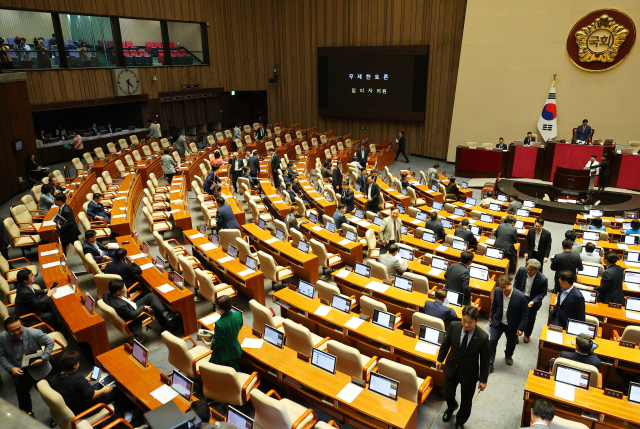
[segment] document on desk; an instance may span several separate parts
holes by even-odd
[[[57,287],[55,292],[53,296],[54,299],[58,299],[72,294],[74,293],[72,288],[70,286],[66,285],[65,286]]]
[[[314,313],[316,315],[323,316],[327,316],[329,313],[331,309],[331,307],[324,305],[321,304],[318,308]]]
[[[558,344],[563,344],[563,333],[561,332],[547,330],[546,339],[546,341],[552,342]]]
[[[431,355],[436,355],[438,352],[438,346],[428,343],[420,341],[418,341],[415,347],[415,350],[418,351]]]
[[[435,268],[432,268],[428,273],[428,275],[436,276],[436,277],[443,273],[443,270]]]
[[[362,220],[358,222],[354,222],[360,226],[364,227],[368,227],[372,225],[373,224],[365,220]]]
[[[352,241],[347,239],[344,239],[337,243],[342,246],[346,246],[350,244],[350,243],[354,243]]]
[[[280,196],[277,194],[271,194],[273,195],[268,195],[268,198],[277,198]]]
[[[366,285],[365,284],[365,288],[371,289],[380,293],[384,293],[390,286],[384,284],[379,282],[373,281]]]
[[[209,243],[206,243],[199,246],[201,250],[206,251],[212,250],[218,247],[218,246],[213,243]]]
[[[335,275],[341,278],[347,278],[350,272],[351,271],[345,270],[347,269],[343,269],[336,273],[335,274]]]
[[[242,277],[250,275],[256,272],[252,269],[248,268],[238,273],[238,276]]]
[[[51,221],[44,221],[41,226],[42,227],[46,227],[55,226],[56,224],[55,222]]]
[[[563,399],[567,400],[574,403],[575,397],[575,391],[576,387],[571,385],[559,382],[556,382],[554,396]]]
[[[436,251],[445,252],[449,249],[449,247],[441,245],[439,246],[435,249]]]
[[[313,226],[311,229],[314,231],[319,231],[323,230],[323,228],[319,226]]]
[[[218,263],[223,264],[230,261],[234,260],[234,258],[230,256],[228,256],[217,260]]]
[[[129,191],[127,190],[123,190],[125,191],[118,191],[118,194],[128,194]]]
[[[618,248],[624,250],[628,250],[628,246],[627,244],[617,243]]]
[[[414,219],[410,222],[413,224],[418,224],[422,222],[423,221],[421,221],[417,219]]]
[[[165,404],[177,397],[178,395],[177,391],[173,389],[169,386],[164,384],[150,393],[153,397],[161,403]]]
[[[167,293],[173,291],[175,288],[172,286],[168,284],[164,284],[162,285],[157,287],[157,290],[161,292],[162,293]]]
[[[189,236],[189,239],[193,239],[200,238],[204,237],[204,235],[200,233],[199,233]]]
[[[116,215],[112,216],[113,219],[120,218],[126,218],[126,214],[118,214],[120,215]]]
[[[179,209],[175,209],[168,212],[171,213],[175,213],[183,211]]]
[[[464,209],[465,208],[469,208],[473,206],[469,204],[468,204],[463,204]]]
[[[220,318],[220,314],[218,313],[214,313],[212,314],[207,316],[199,320],[204,325],[213,325]]]
[[[627,266],[635,268],[640,268],[640,263],[630,262],[626,262],[625,260],[624,264]]]
[[[273,242],[279,241],[279,239],[274,237],[272,238],[271,238],[267,240],[265,240],[265,243],[268,244],[275,243]]]
[[[39,255],[42,256],[42,257],[54,254],[58,254],[60,252],[57,249],[44,252],[43,252]]]
[[[640,320],[640,313],[632,311],[626,310],[626,317],[632,319],[636,320]]]
[[[357,317],[352,317],[344,326],[349,329],[356,330],[364,321],[364,319],[361,319]]]
[[[179,189],[175,190],[171,190],[170,193],[177,193],[182,191]]]
[[[447,217],[450,219],[456,220],[460,218],[460,216],[453,214],[452,214]]]
[[[284,204],[284,201],[280,200],[274,200],[273,203],[276,204]]]
[[[477,222],[477,219],[469,219],[469,223],[471,224],[475,224],[473,223]]]
[[[136,254],[129,256],[130,259],[135,260],[146,256],[145,255],[144,253],[138,253],[140,254]]]
[[[260,349],[262,346],[264,341],[262,339],[246,338],[245,338],[241,344],[241,348],[251,348]]]
[[[486,239],[484,243],[488,245],[494,245],[495,243],[495,239]]]
[[[314,200],[321,200],[325,198],[322,196],[318,197],[314,197]]]
[[[627,283],[626,282],[626,286],[628,290],[633,291],[640,291],[640,286],[639,284]]]
[[[60,260],[45,264],[42,265],[42,267],[43,269],[50,268],[61,265],[61,264]]]
[[[128,198],[124,196],[120,196],[122,197],[118,197],[113,200],[124,200]]]
[[[310,186],[303,186],[304,189],[314,189]]]
[[[357,397],[357,396],[365,389],[350,382],[337,394],[337,398],[347,403],[352,403]]]
[[[119,244],[117,243],[107,243],[106,246],[107,249],[112,250],[116,250],[120,248]]]
[[[148,263],[141,266],[140,267],[143,271],[147,269],[155,267],[155,264],[153,263]]]
[[[528,230],[526,229],[518,229],[517,232],[519,234],[527,234]]]

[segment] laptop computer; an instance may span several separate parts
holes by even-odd
[[[595,340],[597,333],[597,325],[587,322],[583,322],[569,318],[566,330],[567,334],[577,336],[581,334],[585,334],[591,338]]]
[[[442,343],[446,334],[445,331],[441,330],[422,324],[421,324],[419,332],[418,339],[425,342],[438,346],[440,346]]]
[[[335,375],[336,356],[330,354],[326,352],[320,350],[314,347],[312,351],[311,361],[311,365],[321,369],[331,374]]]
[[[395,401],[397,401],[398,397],[399,385],[399,381],[390,378],[374,372],[370,373],[369,390],[379,395],[386,397]]]
[[[583,371],[570,367],[560,364],[556,364],[556,372],[555,381],[560,382],[574,386],[581,389],[588,390],[589,386],[591,373],[588,371]]]
[[[381,311],[378,309],[374,309],[373,313],[372,322],[374,324],[382,327],[386,329],[393,330],[395,329],[395,324],[396,316],[392,313]]]
[[[331,307],[348,314],[351,312],[351,301],[349,297],[342,295],[334,293],[332,298]]]

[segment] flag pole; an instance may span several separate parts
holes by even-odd
[[[556,79],[557,73],[555,73],[553,74],[554,78],[553,87],[555,88]]]

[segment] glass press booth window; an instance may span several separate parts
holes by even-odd
[[[57,42],[54,33],[51,13],[0,9],[0,64],[3,70],[55,69],[60,67],[60,60],[57,51]]]
[[[68,64],[69,68],[114,67],[116,67],[117,63],[110,17],[103,17],[82,15],[60,14],[60,19],[65,47],[67,54]]]
[[[162,66],[164,59],[160,21],[119,18],[119,22],[121,33],[126,67],[141,66]]]
[[[202,33],[201,24],[197,23],[176,22],[168,21],[167,23],[170,45],[172,65],[199,65],[204,63],[202,43]]]

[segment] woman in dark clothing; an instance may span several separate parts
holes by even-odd
[[[598,181],[598,189],[602,191],[609,185],[610,165],[608,154],[604,153],[600,164],[600,173]]]
[[[39,181],[43,177],[47,176],[47,171],[41,167],[43,165],[39,165],[36,160],[34,154],[32,154],[27,162],[27,167],[28,173],[30,178]]]

